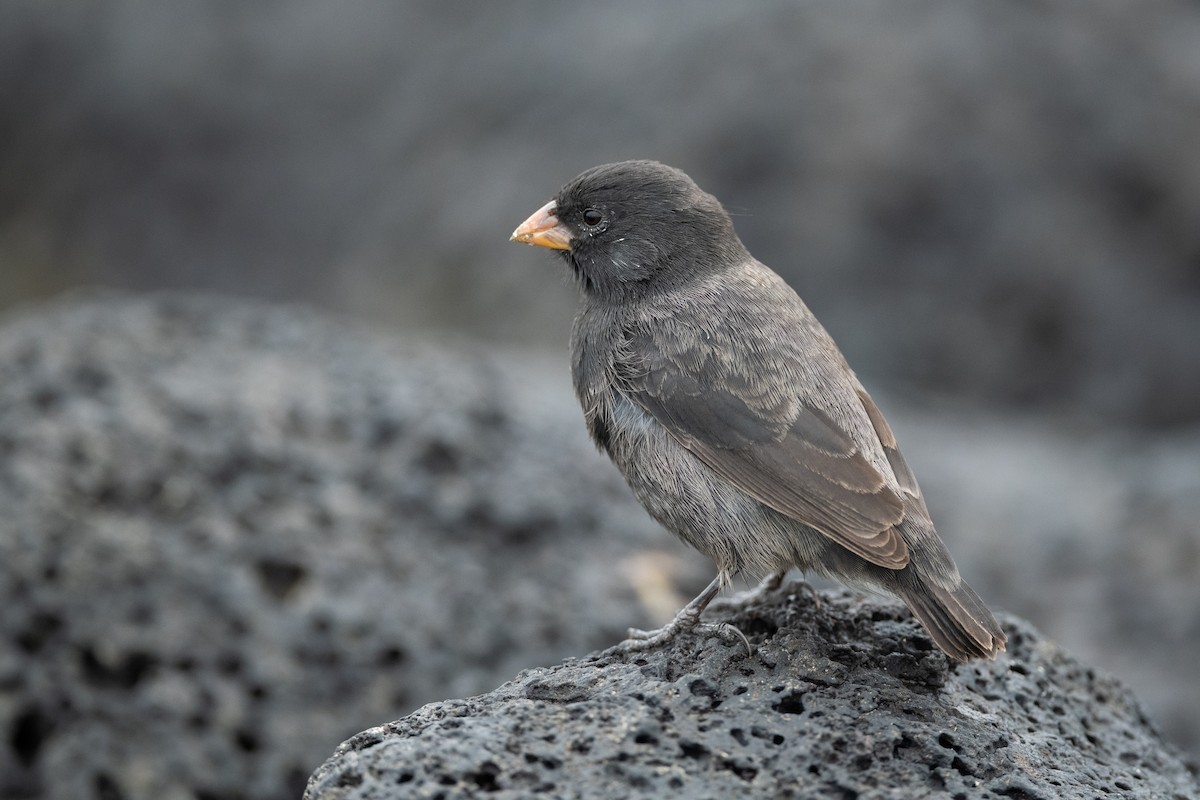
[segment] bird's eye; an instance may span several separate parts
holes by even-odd
[[[594,208],[587,208],[582,215],[583,222],[590,227],[594,227],[600,224],[604,218],[602,213],[598,210]]]

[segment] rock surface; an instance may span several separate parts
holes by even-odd
[[[272,308],[215,298],[169,297],[74,300],[3,322],[0,332],[0,798],[52,800],[296,798],[312,770],[343,738],[430,701],[489,690],[519,670],[611,644],[626,625],[651,622],[638,590],[646,579],[692,562],[665,557],[666,569],[653,569],[655,554],[673,545],[632,504],[622,483],[585,441],[575,408],[546,400],[515,362],[452,349],[399,345],[323,321],[301,308]]]
[[[612,468],[587,444],[560,351],[551,360],[481,347],[403,343],[331,322],[302,307],[272,307],[213,296],[74,297],[0,321],[0,796],[6,800],[157,797],[214,800],[296,798],[312,770],[344,738],[433,701],[487,692],[520,670],[609,646],[630,626],[660,622],[710,579],[710,566],[658,529],[637,505]],[[1195,753],[1200,747],[1200,689],[1188,665],[1200,662],[1200,538],[1200,431],[1159,436],[1093,435],[1044,419],[1017,419],[894,401],[876,393],[926,490],[935,519],[964,573],[993,607],[1019,612],[1088,663],[1116,672],[1133,687],[1170,738]]]
[[[741,643],[687,635],[651,652],[632,654],[611,651],[523,673],[488,695],[432,704],[403,719],[356,735],[313,775],[305,800],[554,796],[561,798],[954,798],[1074,799],[1106,796],[1182,800],[1200,796],[1200,783],[1155,731],[1131,693],[1114,679],[1085,667],[1019,619],[1005,619],[1010,651],[992,663],[951,666],[901,606],[858,600],[848,593],[824,594],[819,608],[792,583],[772,597],[715,604],[708,618],[737,624],[757,646],[750,658]]]

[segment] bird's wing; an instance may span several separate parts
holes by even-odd
[[[780,348],[770,329],[788,320],[761,320],[766,326],[737,324],[740,337],[720,328],[720,314],[706,327],[689,332],[680,325],[643,325],[626,330],[628,359],[618,364],[617,386],[663,425],[679,442],[716,473],[762,503],[817,530],[868,561],[897,570],[908,564],[908,548],[896,527],[907,513],[901,494],[917,493],[906,466],[887,476],[878,461],[890,464],[896,442],[883,443],[877,427],[887,424],[848,370],[836,370],[843,363],[830,338],[795,298],[799,326]],[[803,343],[804,337],[816,337],[816,347],[830,350],[836,356],[827,369]]]

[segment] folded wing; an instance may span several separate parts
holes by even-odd
[[[629,332],[631,351],[638,354],[637,361],[621,368],[617,386],[663,425],[678,441],[717,474],[772,509],[808,525],[868,561],[895,570],[908,564],[908,548],[896,527],[905,517],[904,486],[878,469],[834,415],[861,414],[859,429],[875,430],[876,422],[850,384],[846,386],[848,401],[834,413],[811,399],[818,390],[829,396],[829,387],[807,386],[803,370],[785,362],[793,357],[786,348],[768,355],[758,352],[717,352],[699,339],[690,348],[677,337],[667,342],[646,329]],[[769,363],[753,363],[747,370],[747,360],[776,359]],[[772,380],[794,385],[771,385]]]

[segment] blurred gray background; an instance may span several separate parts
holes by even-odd
[[[221,2],[114,2],[6,3],[0,41],[0,306],[41,298],[71,286],[183,287],[306,302],[401,329],[443,329],[501,341],[561,348],[571,313],[571,292],[552,259],[505,243],[515,225],[584,167],[630,157],[654,157],[685,169],[731,208],[749,249],[795,284],[865,376],[881,383],[960,395],[985,404],[1052,407],[1105,422],[1143,426],[1182,425],[1200,416],[1200,155],[1200,16],[1193,2],[1047,4],[1008,2],[592,4]]]
[[[495,3],[147,2],[5,2],[0,20],[0,308],[37,311],[47,299],[79,287],[198,290],[265,301],[295,301],[407,340],[454,340],[525,351],[543,365],[519,378],[569,405],[565,351],[575,291],[552,256],[506,242],[511,229],[584,167],[625,158],[655,158],[682,168],[725,203],[749,249],[799,290],[888,413],[928,493],[934,516],[972,583],[996,605],[1023,614],[1082,655],[1130,680],[1177,743],[1200,751],[1200,692],[1193,677],[1200,622],[1200,4],[1186,0],[1068,3],[916,1],[888,2]]]

